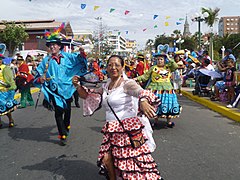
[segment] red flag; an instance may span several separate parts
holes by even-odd
[[[147,28],[145,28],[144,27],[143,32],[147,30]]]
[[[125,12],[125,16],[126,15],[131,11],[126,10]]]

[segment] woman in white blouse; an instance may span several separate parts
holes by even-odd
[[[162,179],[158,170],[157,169],[157,165],[151,155],[155,148],[155,144],[152,135],[152,130],[147,118],[152,118],[156,116],[155,111],[159,102],[156,96],[149,91],[143,89],[133,80],[128,79],[123,76],[124,65],[124,61],[122,57],[117,55],[114,55],[109,58],[107,65],[107,70],[109,78],[105,84],[103,84],[101,88],[93,90],[88,89],[80,85],[78,76],[73,76],[73,83],[77,89],[80,97],[83,98],[83,111],[84,115],[91,115],[103,105],[106,107],[106,123],[102,130],[103,134],[103,140],[100,148],[98,160],[98,165],[100,169],[99,173],[104,175],[111,180],[114,180],[119,178],[126,179],[153,179],[151,180]],[[138,147],[132,147],[129,136],[132,132],[136,132],[141,135],[146,141]]]

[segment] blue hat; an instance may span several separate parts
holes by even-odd
[[[160,56],[166,56],[169,50],[169,45],[167,44],[163,45],[161,44],[157,46],[157,53],[153,53],[154,58],[155,57]]]

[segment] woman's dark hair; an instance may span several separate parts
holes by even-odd
[[[122,68],[124,65],[124,60],[121,56],[117,55],[111,55],[107,61],[107,65],[108,64],[110,59],[112,58],[116,58],[120,59]]]
[[[179,58],[181,57],[177,54],[175,54],[174,57],[175,60],[178,56]]]

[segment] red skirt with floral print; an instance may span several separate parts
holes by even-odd
[[[133,148],[131,145],[128,134],[124,131],[122,127],[118,121],[112,121],[106,123],[102,129],[102,133],[104,134],[102,143],[100,148],[98,160],[99,164],[101,164],[102,159],[107,152],[111,151],[114,161],[114,166],[117,174],[124,179],[139,180],[147,180],[145,179],[154,180],[161,179],[159,171],[157,169],[157,165],[151,155],[150,149],[146,143],[141,146],[137,148]],[[127,118],[122,121],[125,130],[128,131],[140,130],[144,127],[139,118],[137,116],[132,118]],[[145,139],[146,139],[145,135],[143,134]]]

